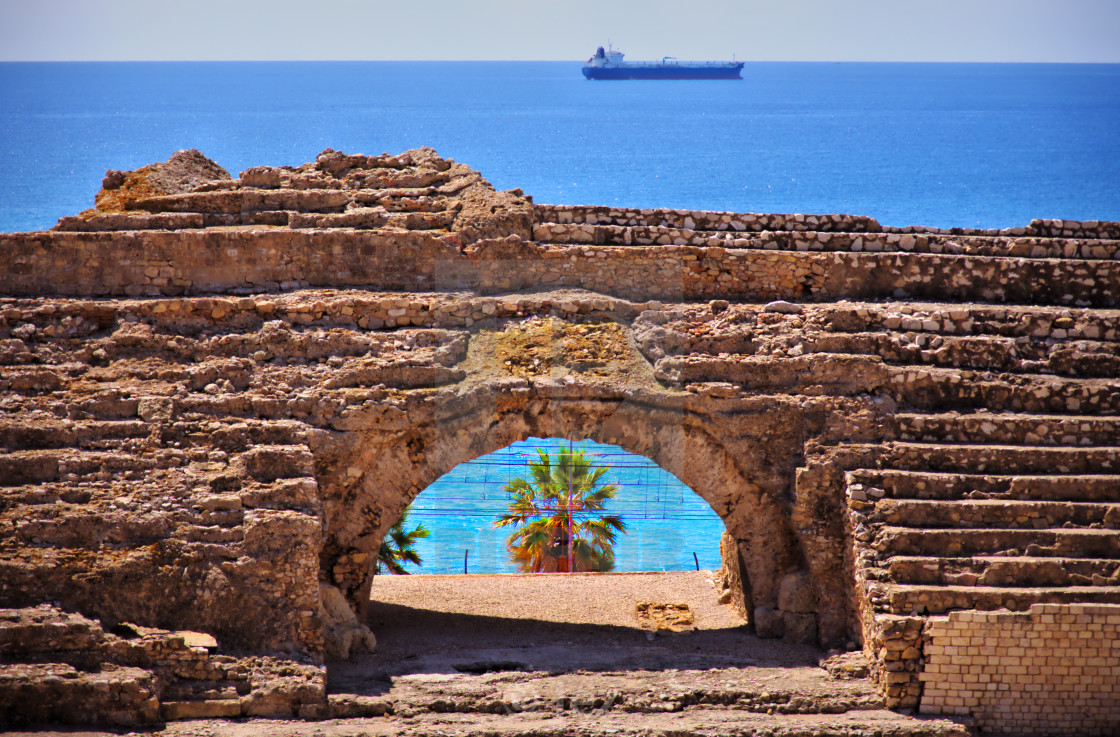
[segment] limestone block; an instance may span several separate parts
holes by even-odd
[[[255,166],[239,173],[242,186],[248,187],[267,188],[280,188],[282,181],[282,170],[273,167],[261,166]]]
[[[165,397],[146,397],[139,400],[137,411],[138,416],[142,419],[148,422],[166,421],[171,419],[174,405],[172,400]]]
[[[784,612],[801,614],[808,613],[813,613],[817,611],[817,598],[815,585],[807,571],[798,571],[784,576],[779,585],[778,608]]]
[[[184,645],[191,648],[204,648],[208,650],[215,650],[218,646],[217,640],[213,636],[206,633],[182,630],[172,633],[176,636],[182,637]]]
[[[238,460],[247,473],[259,481],[272,481],[277,479],[307,477],[312,475],[311,454],[299,447],[279,446],[275,447],[257,446],[244,453]]]
[[[239,494],[217,494],[202,498],[196,502],[194,506],[198,509],[209,511],[221,510],[225,511],[241,509],[243,505]]]
[[[292,702],[286,694],[274,692],[266,693],[255,693],[241,699],[241,710],[246,716],[272,718],[282,718],[295,716]]]
[[[208,700],[206,701],[181,701],[163,702],[160,706],[161,717],[166,721],[194,719],[241,717],[242,711],[240,700]]]
[[[785,632],[785,621],[781,612],[774,608],[759,606],[754,609],[754,624],[756,635],[761,638],[782,638]]]
[[[320,593],[323,611],[325,645],[328,657],[343,660],[348,659],[353,652],[373,652],[376,645],[376,638],[366,625],[360,623],[355,613],[351,608],[342,592],[336,587],[320,583]]]
[[[781,612],[784,631],[784,640],[800,644],[817,644],[817,618],[815,614],[802,614],[790,612]]]
[[[384,716],[392,711],[393,705],[390,700],[378,697],[346,694],[331,694],[328,698],[329,716],[334,719],[380,717]]]

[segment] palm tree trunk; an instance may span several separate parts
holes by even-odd
[[[573,540],[573,527],[571,509],[571,505],[569,501],[568,524],[568,572],[570,573],[574,572],[574,560],[573,555],[574,551]]]
[[[569,464],[568,513],[568,573],[574,572],[574,559],[573,557],[574,549],[572,512],[573,480],[573,472],[574,470],[572,461],[573,447],[572,441],[569,439]]]

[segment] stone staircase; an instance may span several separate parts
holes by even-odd
[[[260,530],[276,523],[295,539],[318,532],[298,529],[291,516],[316,510],[305,427],[273,404],[245,400],[247,360],[221,356],[211,364],[194,360],[203,334],[145,328],[139,336],[136,313],[128,306],[61,300],[29,309],[7,308],[8,327],[18,320],[26,335],[19,350],[0,351],[0,563],[5,604],[15,606],[38,604],[44,585],[52,590],[50,600],[94,616],[193,630],[214,629],[210,619],[221,607],[207,611],[192,605],[202,599],[225,596],[239,578],[270,575],[228,563],[261,543]],[[230,551],[222,577],[208,577],[206,558],[222,544]],[[313,559],[302,562],[314,578],[317,564]],[[276,623],[278,633],[295,628]]]
[[[1120,243],[1114,224],[1033,221],[1029,227],[994,231],[881,228],[872,221],[835,216],[766,216],[538,206],[537,239],[555,243],[721,247],[746,255],[758,251],[953,255],[939,262],[952,302],[933,301],[920,285],[903,285],[880,303],[859,300],[887,295],[862,286],[845,295],[851,302],[758,307],[712,302],[711,309],[679,309],[645,331],[645,349],[663,381],[685,388],[731,384],[719,393],[872,396],[888,397],[894,405],[875,438],[823,438],[815,453],[833,458],[843,469],[855,568],[862,596],[865,648],[880,655],[879,677],[890,707],[917,704],[925,618],[957,610],[1025,610],[1037,603],[1087,604],[1120,603],[1120,388],[1120,314],[1112,297],[1039,289],[1029,296],[1006,289],[1007,274],[1034,264],[1057,273],[1063,263],[1078,264],[1115,292],[1118,282],[1113,270]],[[784,357],[789,372],[773,366],[772,356]]]
[[[947,720],[915,719],[885,711],[865,681],[823,678],[824,684],[800,671],[788,684],[769,670],[762,677],[734,669],[713,668],[662,672],[648,671],[637,677],[633,672],[510,672],[487,676],[416,674],[395,678],[374,696],[341,690],[328,696],[334,718],[360,719],[363,732],[382,734],[407,726],[409,735],[437,735],[456,728],[467,734],[549,734],[554,727],[582,735],[606,735],[636,731],[652,735],[788,735],[811,737],[854,737],[875,732],[903,737],[963,737],[971,733],[965,725]]]
[[[1109,311],[1088,316],[1036,307],[1024,312],[1011,308],[970,308],[971,341],[1003,345],[1014,339],[1013,352],[975,350],[955,383],[947,375],[924,377],[909,366],[891,379],[892,393],[903,409],[894,415],[887,436],[894,439],[874,453],[875,466],[848,472],[848,498],[857,526],[864,526],[858,550],[875,610],[897,614],[940,613],[953,609],[1024,609],[1032,602],[1120,602],[1120,578],[1115,577],[1120,548],[1120,404],[1112,366],[1118,348],[1115,314]],[[946,327],[938,318],[923,317],[923,328]],[[1080,357],[1076,367],[1062,360],[1073,353]],[[995,356],[999,365],[983,364],[981,356]],[[961,363],[944,354],[947,364]],[[936,338],[925,331],[927,344]]]
[[[883,651],[888,703],[913,704],[919,692],[916,673],[921,668],[924,637],[912,624],[908,636],[890,638],[883,631],[956,610],[1025,610],[1038,603],[1073,604],[1120,603],[1120,407],[1116,385],[1117,316],[1110,310],[1089,315],[1056,308],[1021,309],[970,306],[967,343],[944,335],[963,331],[959,323],[947,332],[941,320],[926,318],[902,339],[921,349],[883,357],[896,367],[888,386],[900,409],[891,420],[882,446],[860,449],[866,462],[852,464],[845,477],[857,575],[866,599],[865,640]]]

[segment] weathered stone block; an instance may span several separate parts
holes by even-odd
[[[778,608],[784,612],[795,613],[812,613],[817,611],[817,599],[816,588],[810,575],[807,571],[797,571],[783,577],[779,585]]]
[[[263,166],[256,166],[241,172],[239,176],[242,186],[266,189],[272,189],[279,188],[283,182],[282,170],[273,167]]]
[[[222,718],[233,718],[242,716],[242,708],[240,700],[208,700],[200,701],[162,702],[160,706],[160,713],[162,718],[169,721],[191,719]]]
[[[390,700],[378,697],[344,694],[330,694],[328,706],[331,718],[339,719],[344,718],[381,717],[393,712],[393,705]]]
[[[790,612],[781,612],[785,640],[801,644],[817,644],[817,617],[813,614],[801,614]]]
[[[778,609],[760,606],[754,609],[753,622],[756,634],[762,638],[782,638],[785,632],[785,622],[782,614]]]

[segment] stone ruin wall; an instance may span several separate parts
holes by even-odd
[[[921,713],[967,715],[974,719],[977,726],[989,732],[1031,733],[1036,732],[1056,735],[1107,734],[1120,724],[1120,606],[1035,604],[1025,613],[954,611],[947,616],[931,618],[926,649],[927,661],[921,677],[925,685]]]
[[[5,270],[5,292],[16,297],[47,293],[72,296],[178,296],[190,294],[269,292],[311,287],[448,291],[467,290],[488,295],[543,286],[586,289],[634,301],[734,299],[742,301],[868,299],[954,300],[1115,307],[1119,298],[1111,288],[1120,272],[1117,241],[1086,238],[1054,239],[1050,230],[1085,232],[1081,223],[1062,229],[1039,224],[1025,230],[1042,235],[991,236],[832,231],[848,217],[809,234],[796,229],[813,226],[769,215],[775,226],[792,229],[744,234],[734,229],[704,232],[664,227],[662,236],[634,236],[632,225],[534,225],[532,242],[527,232],[509,237],[480,239],[464,246],[458,233],[371,230],[356,242],[353,228],[339,215],[338,225],[323,224],[316,228],[204,226],[209,220],[198,216],[194,229],[176,230],[181,221],[156,221],[157,229],[0,235],[0,267]],[[314,206],[278,198],[255,207]],[[255,223],[267,210],[237,215],[237,223]],[[563,208],[540,207],[539,217],[563,216]],[[235,215],[221,212],[217,222],[232,222]],[[749,217],[732,224],[754,225]],[[632,222],[624,212],[615,221]],[[235,202],[222,205],[227,209],[242,207]]]
[[[922,700],[923,670],[939,653],[945,614],[1120,602],[1120,225],[1053,221],[1000,231],[883,228],[869,218],[534,205],[519,191],[497,193],[475,172],[423,149],[393,158],[326,153],[299,169],[258,167],[184,192],[144,192],[113,207],[63,219],[53,232],[0,235],[0,656],[29,667],[8,685],[64,703],[83,688],[98,693],[91,662],[128,670],[128,708],[91,701],[88,720],[148,719],[213,714],[299,714],[314,717],[332,713],[321,660],[374,644],[361,622],[371,583],[370,555],[402,511],[430,483],[457,464],[529,436],[591,437],[650,457],[686,482],[724,518],[725,581],[758,635],[839,646],[859,641],[875,663],[887,705],[980,714],[996,702],[956,691]],[[21,645],[28,632],[68,630],[82,633],[76,645]],[[214,634],[223,652],[183,647],[179,630]],[[144,648],[181,652],[190,666],[168,666]],[[1092,701],[1055,703],[1052,713],[1077,713]],[[219,697],[196,699],[197,683],[218,684]],[[50,669],[71,667],[62,696]]]

